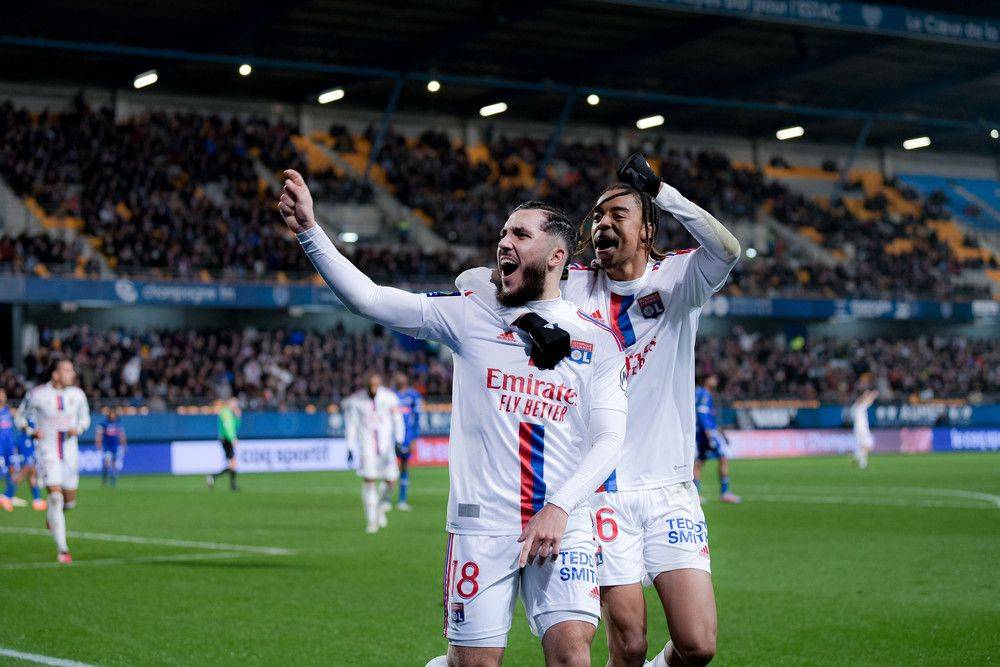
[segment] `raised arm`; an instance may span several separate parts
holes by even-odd
[[[619,463],[627,420],[627,413],[617,409],[601,407],[595,407],[591,412],[592,447],[588,453],[584,456],[575,472],[551,498],[549,502],[559,507],[568,513],[593,494],[609,476]]]
[[[315,219],[311,195],[301,175],[293,170],[285,170],[286,179],[278,207],[280,213],[286,224],[296,235],[303,249],[323,279],[350,311],[397,330],[418,331],[424,323],[421,298],[417,295],[394,288],[377,285],[339,252]]]
[[[620,180],[652,196],[657,206],[673,215],[692,235],[698,242],[703,250],[695,259],[702,274],[708,283],[715,287],[720,287],[739,258],[741,250],[739,242],[733,234],[711,214],[689,200],[677,190],[660,179],[652,170],[645,158],[640,153],[634,153],[618,167],[618,176]]]
[[[75,435],[82,435],[89,427],[91,423],[91,417],[89,403],[83,391],[80,390],[81,401],[79,403],[76,418]]]
[[[32,437],[36,437],[38,434],[36,414],[37,410],[32,401],[33,395],[33,391],[28,391],[15,414],[15,424],[19,430]],[[32,419],[36,425],[35,429],[30,428],[28,423]]]

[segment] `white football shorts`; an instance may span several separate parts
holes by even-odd
[[[399,476],[399,469],[394,448],[390,446],[380,453],[373,444],[362,447],[357,475],[365,479],[376,479],[390,481],[396,481]]]
[[[63,458],[59,457],[56,451],[51,452],[36,450],[37,470],[40,485],[45,487],[56,486],[69,490],[74,490],[78,488],[79,484],[78,453],[75,447],[66,447],[63,453]]]
[[[518,560],[522,544],[517,542],[518,535],[496,536],[449,534],[444,581],[444,634],[453,646],[505,647],[518,595],[523,602],[531,632],[541,638],[549,628],[564,621],[577,620],[597,625],[600,617],[600,605],[597,572],[597,550],[590,507],[583,506],[571,513],[557,559],[540,565],[536,562],[518,569]]]
[[[651,489],[598,493],[592,499],[595,515],[595,527],[601,551],[599,577],[601,586],[630,584],[651,581],[662,572],[691,568],[711,572],[707,527],[697,490],[691,481]]]

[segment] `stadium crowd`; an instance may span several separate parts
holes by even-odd
[[[34,199],[47,215],[76,217],[116,273],[198,278],[206,272],[215,277],[238,280],[272,279],[278,271],[291,280],[312,276],[312,268],[284,227],[276,222],[267,174],[288,166],[307,172],[305,161],[291,140],[298,128],[284,122],[160,110],[116,122],[110,109],[92,110],[79,96],[70,111],[31,113],[8,102],[0,103],[0,174],[21,197]],[[931,197],[918,217],[890,215],[883,200],[866,202],[869,209],[883,212],[872,221],[858,220],[843,205],[821,206],[715,151],[677,151],[661,138],[635,146],[652,159],[665,180],[728,222],[755,219],[765,204],[777,219],[795,228],[810,227],[823,235],[823,245],[845,257],[832,268],[815,263],[778,244],[759,250],[758,260],[743,260],[731,279],[740,294],[889,298],[931,297],[944,299],[989,297],[989,289],[955,280],[964,267],[924,221],[942,215],[942,202]],[[542,183],[535,182],[536,167],[545,159],[546,140],[487,133],[484,147],[468,147],[430,129],[412,139],[390,131],[374,159],[401,201],[428,214],[439,234],[454,242],[479,247],[481,255],[467,262],[449,251],[428,253],[412,246],[357,246],[348,251],[364,271],[382,280],[452,276],[470,263],[490,261],[497,231],[513,204],[540,195],[582,218],[611,179],[619,156],[608,143],[568,140],[557,145]],[[0,270],[29,271],[41,264],[53,272],[80,271],[73,260],[74,248],[37,237],[29,243],[25,238],[0,240]],[[308,176],[318,200],[367,203],[374,197],[369,185],[330,170]],[[691,248],[694,239],[667,217],[661,225],[659,244],[667,248]],[[355,151],[359,140],[343,127],[332,127],[333,149],[346,152]],[[913,253],[886,253],[886,243],[902,238],[913,244]],[[90,276],[98,265],[92,262],[82,270]]]
[[[388,376],[403,370],[429,399],[451,400],[451,361],[432,346],[399,337],[377,326],[361,330],[346,330],[340,325],[324,332],[280,329],[109,331],[99,332],[86,327],[40,331],[38,348],[27,355],[25,379],[0,369],[0,383],[14,398],[23,395],[23,384],[38,381],[52,353],[70,353],[75,359],[82,385],[93,403],[116,402],[161,411],[177,405],[190,405],[235,395],[249,409],[283,409],[309,404],[336,402],[360,386],[366,371],[375,370]],[[721,381],[717,398],[724,403],[745,400],[795,399],[850,404],[864,388],[878,388],[884,401],[959,399],[974,402],[1000,399],[1000,346],[995,341],[953,336],[857,339],[821,337],[797,338],[751,332],[737,326],[728,338],[699,338],[697,353],[699,374],[716,373]]]
[[[387,383],[395,371],[406,372],[417,389],[431,397],[451,394],[451,368],[426,343],[405,341],[378,326],[357,330],[346,330],[340,325],[322,332],[280,329],[154,330],[138,332],[119,330],[98,332],[82,325],[59,331],[40,330],[38,348],[25,356],[26,380],[33,381],[42,377],[50,356],[57,352],[71,355],[79,372],[79,382],[93,404],[109,400],[161,412],[169,406],[198,404],[208,400],[235,396],[249,409],[283,409],[312,402],[336,402],[360,386],[367,371],[381,371]],[[20,396],[24,390],[14,387],[11,395]],[[11,380],[9,372],[0,377],[6,382]]]
[[[901,299],[922,297],[947,300],[957,298],[989,298],[989,288],[967,284],[954,280],[966,268],[982,268],[981,263],[964,267],[944,242],[940,241],[926,220],[941,216],[940,211],[930,216],[926,206],[919,217],[890,215],[882,205],[883,214],[868,222],[854,217],[843,205],[823,206],[787,190],[777,194],[773,200],[773,213],[776,219],[795,228],[810,227],[822,234],[824,247],[843,252],[846,259],[833,268],[810,272],[811,286],[824,290],[831,289],[842,295],[864,295],[885,298]],[[885,248],[896,238],[905,239],[913,245],[913,251],[899,254],[888,253]]]
[[[116,270],[124,272],[150,271],[189,277],[204,269],[227,278],[259,277],[270,271],[310,272],[308,261],[297,251],[287,231],[275,223],[273,198],[254,161],[259,158],[276,167],[291,167],[308,174],[305,162],[289,139],[298,130],[282,121],[230,118],[192,113],[158,111],[116,122],[110,109],[93,110],[78,96],[71,111],[31,113],[8,102],[0,104],[0,174],[21,197],[34,199],[48,216],[81,219],[83,233],[97,239],[97,246]],[[329,171],[309,176],[318,194],[328,201],[369,202],[373,194],[369,186]]]
[[[881,401],[956,399],[978,402],[1000,396],[1000,347],[995,340],[972,339],[961,336],[923,336],[899,339],[879,338],[865,339],[830,337],[791,337],[753,333],[737,326],[729,337],[699,339],[697,354],[698,374],[714,373],[720,378],[719,397],[723,402],[785,398],[851,404],[863,389],[879,389]]]
[[[101,270],[100,264],[93,258],[81,264],[82,246],[86,241],[78,237],[70,243],[44,234],[32,235],[23,233],[15,236],[0,234],[0,272],[19,273],[33,273],[37,271],[56,273],[82,273],[88,276],[100,275]]]

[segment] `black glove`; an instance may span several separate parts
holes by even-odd
[[[531,341],[530,357],[537,367],[548,370],[554,368],[561,360],[569,355],[571,350],[569,333],[559,328],[557,324],[551,324],[535,313],[529,312],[516,319],[512,324],[526,333]]]
[[[658,195],[662,180],[655,174],[647,161],[640,152],[635,152],[620,163],[616,171],[618,180],[633,187],[637,190],[645,193],[654,198]]]

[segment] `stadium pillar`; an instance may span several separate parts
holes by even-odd
[[[19,304],[12,304],[0,307],[0,364],[13,368],[19,372],[23,371],[22,365],[23,361],[20,354],[21,342],[21,331],[23,316],[23,306]]]
[[[405,74],[402,74],[396,78],[394,86],[385,110],[368,158],[364,174],[364,181],[368,181],[371,169],[378,153],[384,141],[393,117],[394,117],[406,78]]]
[[[567,96],[556,125],[549,139],[543,159],[536,169],[536,176],[535,196],[539,192],[549,164],[554,156],[556,148],[571,114],[577,98],[577,90],[572,90]]]
[[[841,171],[840,177],[832,192],[831,203],[840,196],[847,183],[849,172],[860,151],[866,143],[874,121],[874,117],[869,116],[866,120]]]

